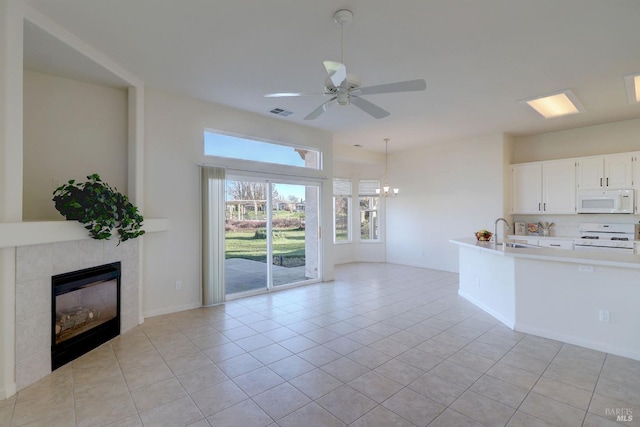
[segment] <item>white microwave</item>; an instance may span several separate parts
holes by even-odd
[[[632,214],[634,210],[634,189],[621,189],[619,190],[579,190],[577,194],[577,213],[598,213],[621,214]]]

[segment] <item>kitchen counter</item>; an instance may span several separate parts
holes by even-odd
[[[512,329],[609,353],[640,360],[640,345],[637,329],[640,324],[640,311],[637,304],[640,299],[640,256],[598,251],[576,251],[546,248],[495,248],[492,243],[463,238],[450,241],[459,246],[459,294]]]
[[[527,258],[569,263],[588,264],[629,268],[640,269],[640,255],[632,255],[601,251],[583,251],[561,250],[543,247],[537,248],[505,248],[504,251],[500,243],[497,247],[491,242],[480,242],[473,238],[463,238],[461,239],[453,239],[449,242],[462,246],[469,247],[485,251],[489,251],[501,256],[511,256],[521,258]]]

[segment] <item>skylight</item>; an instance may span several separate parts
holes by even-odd
[[[572,92],[568,90],[562,92],[542,97],[539,97],[523,101],[521,101],[534,109],[539,114],[546,119],[557,117],[579,113],[584,111],[580,103]]]

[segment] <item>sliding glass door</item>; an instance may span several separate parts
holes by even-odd
[[[228,177],[227,184],[225,239],[225,288],[227,296],[235,296],[266,291],[275,288],[319,279],[319,186],[315,184],[299,183],[292,181],[282,181],[274,182],[252,178]]]

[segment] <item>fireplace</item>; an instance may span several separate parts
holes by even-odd
[[[109,264],[58,275],[52,277],[52,308],[51,357],[52,371],[86,353],[120,334],[120,306],[121,270],[120,261]]]

